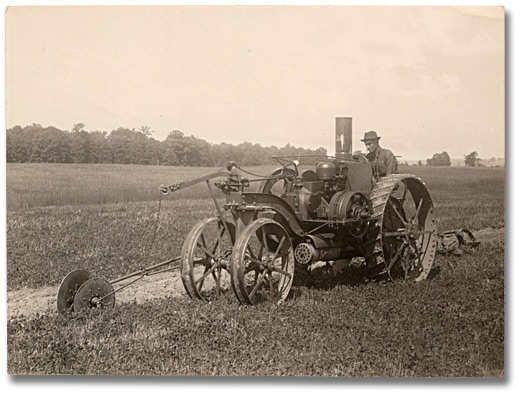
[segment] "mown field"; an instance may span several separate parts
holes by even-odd
[[[17,374],[267,375],[360,376],[502,376],[504,369],[504,237],[482,243],[477,253],[459,256],[438,256],[429,278],[420,284],[405,282],[387,283],[366,282],[354,266],[343,276],[334,277],[318,272],[311,278],[297,280],[286,302],[281,305],[239,306],[232,293],[211,304],[191,301],[187,296],[165,298],[141,304],[119,304],[113,309],[63,317],[47,311],[35,318],[16,318],[8,321],[8,372]],[[7,290],[57,285],[70,270],[84,268],[109,280],[179,253],[186,234],[197,221],[214,214],[214,208],[204,184],[163,198],[158,216],[158,187],[213,172],[216,168],[185,168],[109,165],[67,165],[7,164]],[[439,230],[464,227],[473,230],[504,226],[504,170],[483,168],[440,168],[411,167],[400,169],[421,177],[432,194]],[[274,167],[246,168],[260,174],[269,174]]]

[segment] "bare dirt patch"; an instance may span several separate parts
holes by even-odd
[[[116,293],[116,305],[122,303],[135,302],[139,304],[153,299],[170,297],[187,296],[183,287],[181,278],[178,272],[166,272],[159,275],[147,276],[140,280]],[[50,312],[56,312],[56,295],[60,286],[54,286],[35,289],[22,289],[7,292],[7,316],[8,320],[16,317],[34,317],[38,314],[42,314]],[[115,290],[126,283],[114,285]]]
[[[487,243],[502,240],[500,241],[505,241],[505,227],[496,228],[488,227],[490,228],[485,228],[481,230],[474,232],[473,233],[477,241],[479,241],[483,243]]]

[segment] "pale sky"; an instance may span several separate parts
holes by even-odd
[[[6,16],[7,127],[36,123],[68,130],[76,123],[85,123],[86,129],[110,131],[120,126],[129,127],[150,126],[156,139],[163,140],[170,131],[177,129],[213,143],[225,142],[235,144],[247,141],[264,145],[292,145],[310,148],[324,147],[333,155],[335,117],[353,117],[354,150],[365,148],[360,141],[364,132],[373,129],[382,137],[381,144],[406,159],[425,159],[446,150],[453,159],[476,150],[481,158],[504,157],[504,13],[501,7],[353,7],[349,6],[177,7],[16,7],[8,9]]]

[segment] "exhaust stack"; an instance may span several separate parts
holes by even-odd
[[[335,151],[335,157],[341,159],[345,159],[352,160],[352,117],[336,117],[336,128]]]

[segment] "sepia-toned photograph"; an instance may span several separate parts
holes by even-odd
[[[7,374],[12,375],[133,376],[486,378],[499,381],[505,378],[506,132],[506,10],[500,6],[236,6],[12,6],[5,8],[6,126],[5,145]]]

